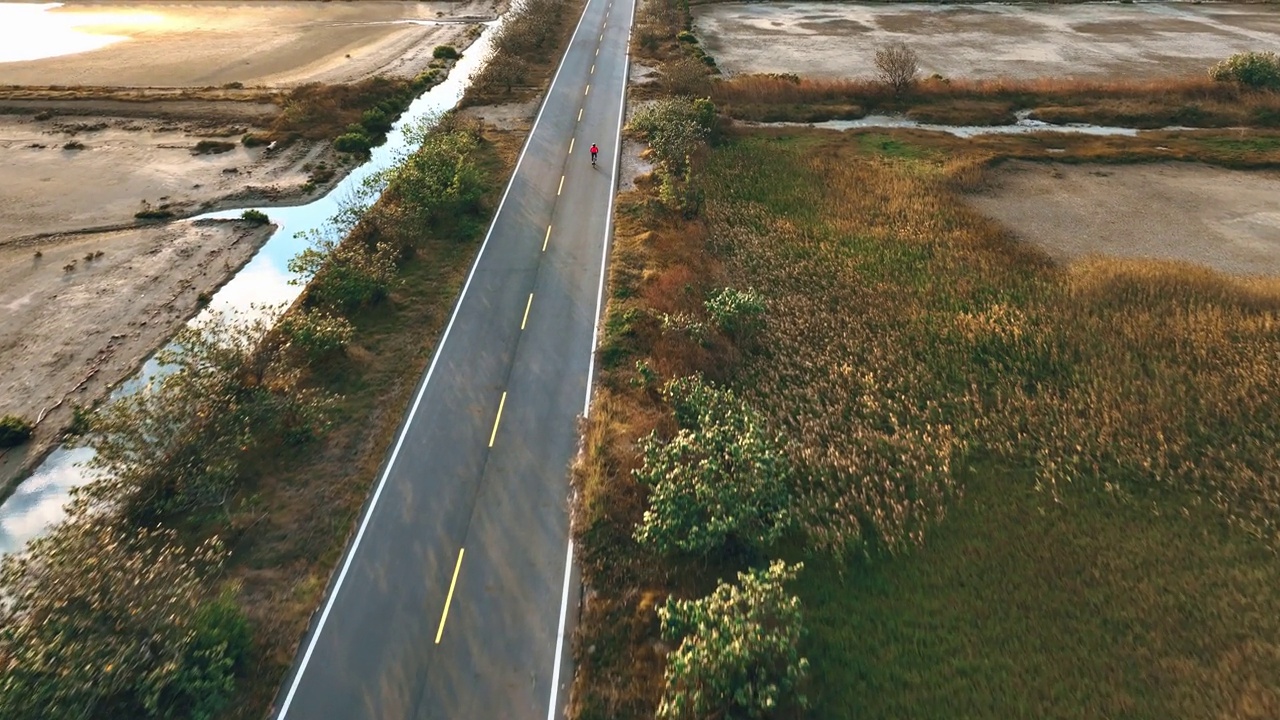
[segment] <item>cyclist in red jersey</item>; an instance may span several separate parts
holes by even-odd
[[[598,149],[597,145],[593,143],[590,148],[591,160],[593,165],[595,165],[597,159]]]

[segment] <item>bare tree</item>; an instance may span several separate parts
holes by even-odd
[[[901,41],[894,41],[876,50],[875,63],[880,80],[893,89],[894,93],[900,93],[914,84],[919,70],[919,65],[917,53]]]

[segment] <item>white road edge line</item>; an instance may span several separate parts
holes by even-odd
[[[553,77],[533,125],[530,130],[489,228],[469,272],[452,314],[435,352],[406,420],[351,546],[347,551],[343,566],[330,594],[279,712],[275,717],[279,720],[284,720],[309,663],[337,596],[342,586],[396,459],[445,345],[470,285],[510,192],[567,58],[591,4],[589,0],[585,5],[565,52]]]
[[[606,219],[606,224],[592,340],[583,416],[588,418],[592,395],[593,379],[597,345],[612,230],[612,219],[617,179],[621,157],[621,131],[625,114],[625,101],[629,78],[630,46],[636,4],[639,0],[633,0],[628,25],[628,34],[625,48],[623,80],[620,95],[619,114],[615,139],[615,160],[611,174],[610,198]],[[572,573],[573,551],[572,533],[568,542],[557,639],[547,720],[555,720],[567,614]]]

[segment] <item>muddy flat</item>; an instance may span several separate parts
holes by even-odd
[[[30,116],[0,115],[0,222],[0,241],[51,233],[135,222],[135,212],[165,206],[177,215],[187,215],[240,198],[247,204],[257,200],[300,197],[309,176],[303,167],[315,162],[336,162],[327,146],[298,143],[280,152],[269,152],[263,147],[246,148],[238,141],[246,126],[139,119],[63,116],[41,121]],[[196,155],[194,149],[200,141],[230,143],[229,151]]]
[[[1148,77],[1204,73],[1209,65],[1237,51],[1272,49],[1280,32],[1280,6],[1261,4],[1238,5],[1174,3],[1106,4],[983,4],[979,5],[891,4],[864,5],[812,2],[698,5],[694,10],[696,31],[723,71],[731,73],[763,72],[790,73],[811,77],[848,78],[874,75],[875,48],[891,41],[904,40],[919,54],[924,75],[937,73],[947,77]]]
[[[0,369],[0,414],[15,413],[32,420],[45,416],[32,443],[0,455],[0,480],[9,480],[24,461],[46,449],[71,417],[73,404],[88,405],[133,373],[142,362],[200,308],[202,294],[212,293],[250,259],[270,234],[271,226],[252,226],[237,222],[183,222],[164,225],[48,238],[40,242],[0,243]]]
[[[1091,255],[1180,261],[1205,266],[1230,274],[1280,276],[1280,173],[1242,172],[1192,164],[1118,165],[1066,165],[1009,161],[993,173],[991,188],[969,198],[978,210],[1008,226],[1018,237],[1040,247],[1062,263]]]
[[[466,45],[466,34],[478,20],[492,19],[497,10],[494,2],[385,2],[380,0],[334,3],[280,1],[216,2],[90,2],[73,0],[28,21],[53,42],[62,41],[71,48],[97,37],[111,42],[97,49],[41,59],[0,62],[0,84],[180,87],[215,86],[236,82],[256,86],[286,86],[312,82],[347,82],[381,74],[412,76],[424,71],[437,44]],[[29,29],[11,23],[0,30],[0,45],[14,46]]]

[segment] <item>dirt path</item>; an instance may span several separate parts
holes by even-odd
[[[4,85],[150,86],[155,87],[212,86],[238,82],[247,85],[287,86],[316,81],[330,83],[347,82],[381,74],[412,76],[424,71],[436,44],[466,45],[465,34],[476,21],[492,19],[505,4],[502,0],[395,2],[376,0],[336,3],[254,0],[243,2],[98,2],[74,0],[39,16],[40,29],[54,42],[65,32],[127,38],[97,50],[41,59],[2,63]]]
[[[1118,165],[1066,165],[1010,161],[994,172],[991,189],[970,197],[977,209],[1009,226],[1018,236],[1045,249],[1053,258],[1066,262],[1092,254],[1129,258],[1148,258],[1189,262],[1232,274],[1280,275],[1280,173],[1242,172],[1194,164]]]
[[[32,420],[43,417],[33,442],[0,456],[0,496],[4,496],[21,470],[50,449],[59,429],[71,421],[73,404],[88,405],[133,373],[142,362],[200,308],[200,297],[211,293],[245,264],[268,237],[272,226],[251,226],[238,222],[184,222],[112,232],[53,237],[36,244],[0,245],[0,369],[0,414],[15,413]]]

